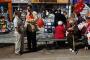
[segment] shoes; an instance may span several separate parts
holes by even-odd
[[[17,55],[22,55],[22,52],[17,52],[19,53],[14,53]]]
[[[36,52],[37,50],[37,48],[31,50],[32,52]]]
[[[71,52],[75,52],[73,49]]]
[[[37,48],[33,49],[28,49],[28,52],[36,52],[37,50]]]
[[[83,48],[86,50],[88,50],[88,47]]]
[[[16,55],[20,55],[22,54],[16,53],[14,54]]]
[[[72,51],[71,47],[69,50]]]
[[[76,52],[74,50],[70,48],[69,50],[72,52]]]

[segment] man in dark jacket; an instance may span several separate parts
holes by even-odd
[[[62,13],[61,15],[61,10],[56,10],[55,17],[55,26],[59,25],[56,23],[61,20],[65,25],[66,23],[66,18]]]

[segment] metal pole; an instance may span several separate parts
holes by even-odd
[[[74,35],[72,35],[73,39],[73,49],[75,52],[75,44]]]

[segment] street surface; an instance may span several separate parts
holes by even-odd
[[[76,54],[72,52],[70,52],[68,48],[64,48],[56,49],[48,50],[45,48],[41,49],[36,52],[27,52],[26,49],[26,43],[25,46],[23,55],[19,56],[20,55],[15,55],[14,52],[14,43],[12,42],[15,42],[15,38],[13,34],[13,32],[12,32],[8,34],[1,34],[0,37],[0,60],[90,60],[90,50],[86,50],[83,48],[81,48],[78,53],[79,54]]]

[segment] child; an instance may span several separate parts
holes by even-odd
[[[57,39],[64,39],[65,35],[65,29],[62,21],[58,21],[58,26],[56,26],[54,34],[54,38]]]
[[[64,39],[65,37],[65,29],[62,21],[58,21],[58,24],[55,28],[54,34],[54,38],[58,41],[54,42],[55,46],[56,44],[55,48],[59,48],[60,44],[61,44],[59,39]]]

